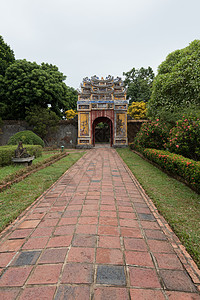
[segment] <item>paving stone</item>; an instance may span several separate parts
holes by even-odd
[[[103,226],[99,225],[98,230],[98,234],[101,235],[108,235],[119,236],[119,231],[118,227],[114,226]]]
[[[79,224],[76,230],[76,234],[94,234],[92,235],[96,234],[97,228],[97,226],[95,225],[87,225]]]
[[[29,220],[22,222],[18,227],[18,229],[23,228],[33,228],[37,227],[37,226],[40,222],[42,220]]]
[[[50,237],[37,237],[33,238],[30,238],[24,245],[22,249],[25,250],[23,249],[30,250],[37,249],[41,249],[45,247],[49,238]]]
[[[18,251],[22,245],[25,241],[24,239],[17,239],[15,240],[7,240],[2,244],[1,244],[0,248],[0,252],[9,252]]]
[[[52,237],[49,241],[47,245],[47,248],[65,247],[66,247],[70,246],[72,238],[72,235],[66,235],[64,236],[58,236]]]
[[[30,265],[34,265],[38,259],[41,253],[41,251],[24,251],[20,253],[12,263],[12,266],[21,266]]]
[[[97,240],[97,236],[95,235],[76,234],[73,239],[72,244],[73,246],[84,247],[95,247],[96,245]]]
[[[158,300],[164,300],[166,299],[163,294],[162,291],[156,290],[139,289],[130,289],[131,300],[151,300],[149,299]],[[175,299],[177,300],[180,298]]]
[[[56,288],[56,286],[33,286],[31,287],[26,287],[20,296],[19,300],[38,300],[36,299],[45,300],[51,300],[53,299]]]
[[[180,292],[172,291],[166,291],[167,297],[168,295],[169,300],[200,300],[200,295],[195,293]]]
[[[99,287],[94,289],[94,300],[103,300],[101,299],[108,300],[114,299],[117,300],[129,300],[129,297],[128,292],[125,288],[107,287]]]
[[[155,221],[155,219],[153,215],[152,214],[142,213],[138,213],[138,215],[140,219],[140,220]]]
[[[103,235],[99,236],[99,238],[98,247],[107,248],[121,248],[120,239],[118,236],[104,236]]]
[[[130,265],[134,265],[148,267],[152,267],[153,269],[154,265],[153,262],[149,253],[147,252],[143,252],[129,251],[125,251],[125,253],[126,263]]]
[[[20,291],[20,288],[11,288],[13,289],[8,288],[4,288],[2,290],[0,287],[0,293],[1,299],[6,300],[15,300]]]
[[[70,262],[82,262],[93,263],[94,261],[95,249],[93,248],[74,247],[71,247],[68,256],[67,261]]]
[[[179,260],[177,256],[178,255],[167,253],[169,254],[161,253],[154,253],[154,255],[158,264],[158,267],[162,269],[176,269],[183,270],[183,266]]]
[[[136,267],[129,267],[130,279],[131,286],[141,288],[161,288],[161,286],[159,282],[158,277],[155,270],[153,269],[148,269]]]
[[[150,249],[152,252],[169,253],[174,253],[174,251],[171,245],[166,241],[150,240],[148,240],[148,244],[150,248]]]
[[[117,249],[98,248],[97,248],[96,259],[96,263],[103,264],[123,264],[123,255],[121,250]]]
[[[30,284],[53,284],[58,282],[58,280],[62,266],[62,264],[53,264],[51,265],[38,265],[34,271],[29,278],[27,283]]]
[[[94,272],[92,264],[88,264],[84,263],[83,264],[77,263],[69,263],[65,265],[62,276],[61,281],[61,283],[80,284],[80,283],[84,284],[88,284],[93,282],[93,272]]]
[[[96,280],[97,284],[102,284],[113,285],[122,286],[126,285],[126,279],[123,266],[115,266],[99,265],[97,268],[97,276]]]
[[[15,255],[15,253],[13,252],[9,252],[7,253],[0,253],[0,268],[6,267],[11,260],[12,260]]]
[[[160,270],[160,275],[162,278],[167,289],[170,290],[178,291],[195,292],[197,291],[189,276],[187,275],[185,271],[173,270]]]
[[[125,236],[124,241],[125,249],[128,250],[143,251],[147,251],[147,246],[144,240],[145,239],[131,238],[126,238]]]
[[[167,240],[167,238],[165,234],[164,235],[163,231],[159,230],[145,230],[145,232],[147,239],[162,240]]]
[[[58,290],[54,299],[55,300],[61,300],[65,299],[69,300],[73,300],[77,299],[86,300],[90,299],[90,287],[85,285],[74,286],[68,285],[63,285],[59,286]]]
[[[34,229],[21,229],[13,231],[9,237],[9,239],[19,239],[24,238],[29,236],[33,230]]]
[[[23,286],[23,285],[28,277],[33,267],[31,266],[26,266],[22,267],[11,267],[9,268],[5,271],[0,279],[0,287],[9,287],[7,286],[14,287]]]
[[[54,248],[56,249],[46,249],[42,254],[41,258],[39,260],[39,264],[47,264],[60,263],[64,262],[68,249],[64,248],[60,249]]]

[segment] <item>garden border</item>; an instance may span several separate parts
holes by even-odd
[[[185,247],[184,247],[179,239],[173,231],[166,220],[165,219],[158,211],[158,210],[152,201],[134,175],[118,153],[117,154],[121,160],[125,168],[129,174],[141,195],[144,199],[149,208],[163,231],[166,235],[170,243],[177,255],[181,262],[184,266],[192,280],[196,286],[199,292],[200,292],[200,271],[192,258],[187,251]]]
[[[25,170],[23,175],[19,175],[17,178],[10,181],[2,185],[0,185],[0,192],[1,192],[8,188],[12,185],[21,181],[30,175],[38,171],[47,167],[61,159],[70,154],[68,153],[63,153],[57,157],[53,156],[51,160],[45,163],[45,161],[42,165],[38,166],[36,165],[33,169],[33,165]]]

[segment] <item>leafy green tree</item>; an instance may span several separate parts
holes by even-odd
[[[10,46],[7,45],[4,41],[2,36],[0,36],[0,75],[5,75],[5,72],[7,68],[10,64],[14,63],[15,59],[13,50],[11,50]]]
[[[125,77],[124,83],[127,89],[127,98],[131,101],[128,103],[137,102],[142,102],[140,101],[146,102],[150,99],[151,93],[152,83],[154,79],[154,73],[151,67],[149,67],[146,69],[142,67],[143,68],[137,69],[133,68],[128,72],[124,72],[123,74]]]
[[[48,108],[43,108],[38,106],[34,106],[33,108],[27,110],[26,115],[26,120],[30,126],[33,126],[33,131],[43,139],[49,131],[56,131],[58,123],[60,118],[56,115],[56,113],[52,111]]]
[[[200,40],[195,40],[189,44],[185,49],[177,50],[169,54],[166,59],[158,68],[158,73],[154,80],[151,99],[148,103],[148,116],[152,118],[158,117],[164,114],[164,112],[172,114],[176,114],[177,111],[185,110],[186,108],[190,110],[197,105],[200,106]]]
[[[5,105],[3,118],[12,119],[25,119],[26,115],[26,110],[32,108],[36,105],[42,108],[46,108],[51,107],[51,110],[55,112],[59,117],[63,116],[65,110],[74,106],[77,100],[77,92],[71,88],[67,87],[64,81],[67,78],[58,70],[57,66],[43,63],[39,65],[34,62],[29,62],[25,60],[17,60],[7,68],[5,75],[0,84],[3,88],[4,94],[0,94],[1,100]]]

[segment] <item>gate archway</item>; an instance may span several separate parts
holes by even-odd
[[[125,147],[128,145],[127,132],[127,114],[128,102],[126,99],[126,89],[124,86],[123,82],[120,77],[115,78],[109,75],[104,80],[103,76],[101,79],[96,76],[92,76],[90,80],[88,77],[83,79],[83,83],[81,85],[81,91],[79,91],[77,104],[78,118],[78,148],[92,148],[95,144],[95,128],[98,123],[102,122],[108,124],[110,133],[109,137],[110,139],[110,145],[114,147]]]
[[[106,142],[110,143],[111,148],[113,144],[113,127],[112,120],[107,117],[98,117],[93,121],[92,128],[92,136],[93,146],[95,146],[95,143],[98,142]],[[104,130],[103,135],[104,133],[104,140],[98,140],[97,130],[96,128],[99,123],[103,123],[108,125],[108,130]],[[108,138],[108,141],[105,139]]]

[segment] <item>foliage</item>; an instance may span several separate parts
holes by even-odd
[[[77,114],[77,112],[76,112],[72,109],[65,111],[66,120],[67,119],[73,119]]]
[[[130,103],[135,102],[139,102],[143,101],[146,102],[150,99],[151,93],[152,83],[154,79],[154,73],[151,67],[149,67],[146,69],[142,67],[143,68],[137,69],[133,68],[128,72],[124,72],[123,74],[125,77],[124,83],[127,89],[127,97],[130,101]]]
[[[171,129],[169,133],[169,137],[167,143],[165,144],[165,148],[171,152],[175,153],[191,158],[195,160],[199,160],[200,158],[200,120],[197,118],[188,117],[183,116],[181,120],[177,121],[176,126]]]
[[[140,102],[132,102],[132,103],[128,108],[128,112],[127,112],[132,118],[137,120],[141,119],[145,119],[146,117],[146,103],[142,101]]]
[[[18,132],[11,137],[10,137],[8,141],[8,145],[16,145],[20,142],[18,141],[22,141],[23,144],[32,145],[42,145],[40,146],[44,147],[44,143],[42,139],[34,133],[31,131],[28,130],[24,131]]]
[[[16,148],[16,146],[12,145],[6,146],[0,146],[0,166],[10,165],[12,162],[12,157],[14,157]],[[38,157],[42,155],[42,147],[39,145],[23,145],[26,149],[28,153],[32,156]]]
[[[57,67],[50,64],[43,63],[39,65],[34,62],[29,62],[25,60],[17,60],[7,68],[4,78],[0,80],[0,87],[2,88],[2,92],[0,95],[0,102],[4,103],[3,119],[25,119],[26,115],[26,110],[31,108],[36,105],[45,108],[49,107],[53,111],[60,117],[62,117],[65,110],[76,105],[77,96],[77,92],[72,88],[67,87],[65,83],[63,82],[66,78],[58,69]]]
[[[56,114],[56,113],[52,111],[48,108],[43,108],[38,106],[34,106],[32,109],[28,109],[26,115],[26,120],[30,126],[33,126],[33,131],[43,139],[47,134],[50,131],[56,131],[59,120],[59,118]]]
[[[174,154],[167,151],[152,149],[146,149],[143,151],[143,155],[150,160],[156,163],[160,166],[165,170],[166,170],[173,174],[177,175],[181,177],[199,192],[200,192],[200,162],[197,162],[184,157],[180,155]]]
[[[200,104],[198,105],[190,104],[192,105],[183,106],[179,109],[175,111],[171,112],[170,111],[166,111],[165,108],[159,110],[159,119],[163,122],[168,124],[171,128],[175,126],[178,120],[182,119],[182,118],[184,114],[185,118],[192,118],[194,119],[199,117],[200,115]]]
[[[13,63],[14,63],[15,59],[13,50],[11,50],[10,46],[7,45],[4,41],[1,35],[0,38],[0,75],[5,75],[5,72],[9,65]]]
[[[131,148],[134,149],[139,150],[139,151],[144,148],[164,149],[164,145],[167,140],[168,134],[168,126],[163,123],[162,124],[158,118],[156,121],[151,121],[143,123],[141,127],[139,132],[138,132],[134,141],[131,145]]]
[[[200,40],[194,40],[190,45],[185,48],[181,50],[177,50],[169,54],[166,59],[158,68],[158,73],[154,80],[151,99],[148,103],[148,117],[154,118],[158,117],[163,110],[169,112],[175,112],[182,109],[182,107],[187,107],[193,105],[200,105]]]

